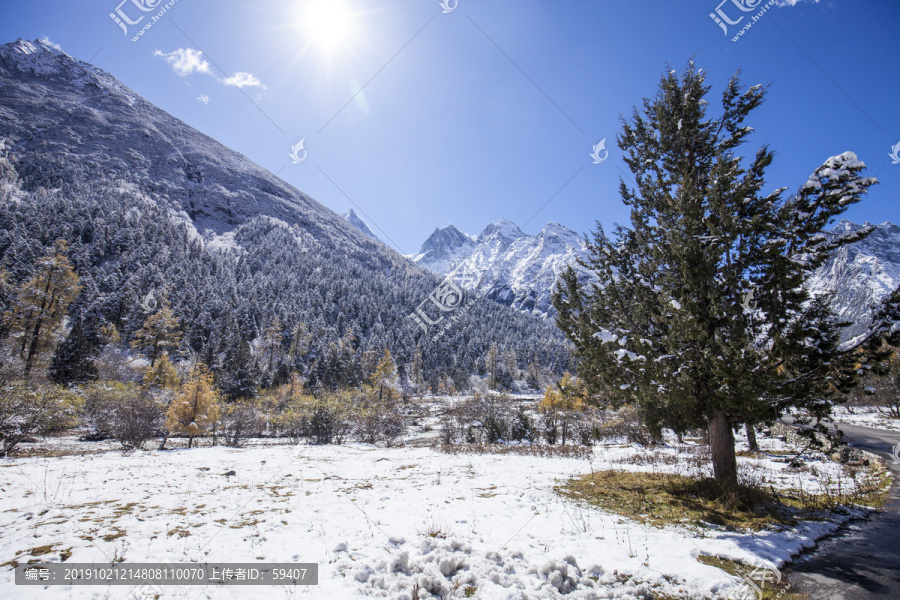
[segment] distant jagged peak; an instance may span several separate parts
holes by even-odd
[[[548,236],[553,235],[561,237],[573,237],[578,238],[580,237],[578,233],[561,224],[553,222],[548,222],[538,235],[541,236]]]
[[[519,227],[516,223],[506,218],[502,218],[498,221],[487,225],[478,237],[478,241],[483,241],[492,237],[500,237],[509,240],[513,240],[528,236]]]
[[[381,241],[377,236],[368,226],[355,212],[352,208],[343,215],[344,219],[367,236],[375,240]]]
[[[446,226],[441,228],[436,228],[432,234],[427,238],[420,249],[419,256],[423,256],[429,253],[442,256],[447,252],[460,248],[474,245],[474,241],[471,236],[461,231],[452,224]]]

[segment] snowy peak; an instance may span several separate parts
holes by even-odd
[[[87,73],[86,64],[82,64],[45,40],[28,41],[21,38],[17,41],[0,46],[0,60],[9,68],[41,77],[49,77],[55,75],[61,75],[69,77],[73,75],[79,75],[83,76]]]
[[[497,222],[487,225],[477,238],[478,242],[483,242],[491,239],[514,240],[524,237],[529,237],[513,222],[504,218]]]
[[[344,219],[350,224],[367,236],[375,240],[380,241],[378,237],[356,213],[352,208],[348,212],[343,215]]]
[[[436,230],[423,245],[420,253],[410,258],[420,265],[442,275],[448,274],[464,262],[477,273],[480,281],[479,292],[491,299],[521,311],[547,317],[552,311],[551,294],[560,273],[569,265],[577,267],[577,259],[585,255],[584,243],[575,232],[559,224],[549,223],[541,232],[534,236],[526,234],[512,221],[502,219],[486,226],[476,239],[451,226]]]
[[[40,64],[49,66],[58,65],[58,57],[65,57],[74,60],[59,48],[48,41],[43,39],[30,41],[19,38],[17,41],[0,46],[0,54],[8,63],[14,62],[23,66]]]
[[[452,225],[441,228],[437,228],[422,245],[418,254],[409,257],[413,261],[430,270],[439,274],[444,274],[448,273],[475,248],[475,243],[472,238]]]
[[[109,74],[89,64],[73,58],[49,42],[20,40],[0,46],[0,139],[23,160],[42,161],[43,179],[37,180],[48,189],[58,186],[59,182],[87,177],[114,177],[127,172],[127,184],[142,191],[148,201],[157,203],[206,239],[221,236],[254,219],[268,217],[302,229],[317,238],[328,237],[336,242],[371,248],[374,242],[363,240],[358,231],[339,216],[263,168],[151,104]]]
[[[877,225],[867,223],[860,225],[843,219],[829,231],[829,235],[836,237],[847,236],[864,229],[873,228],[872,232],[864,239],[846,245],[837,250],[830,259],[815,272],[809,282],[809,290],[815,294],[830,294],[832,309],[841,319],[855,323],[844,332],[845,339],[854,337],[864,332],[883,299],[900,285],[900,227],[888,222]]]
[[[0,45],[0,66],[12,71],[17,71],[27,76],[33,76],[42,80],[51,81],[79,87],[90,86],[121,95],[127,104],[132,104],[142,98],[112,76],[88,63],[75,59],[47,40],[40,39],[32,41],[20,39],[15,42]]]

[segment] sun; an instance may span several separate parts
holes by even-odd
[[[348,4],[342,0],[306,0],[303,5],[301,16],[305,33],[309,41],[314,45],[330,51],[349,44],[354,38],[356,31],[355,15]]]

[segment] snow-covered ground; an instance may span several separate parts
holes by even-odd
[[[648,598],[651,590],[686,598],[724,598],[741,580],[695,560],[699,554],[712,554],[761,566],[781,564],[839,526],[830,522],[806,522],[793,531],[731,532],[711,526],[701,532],[681,527],[653,528],[561,498],[552,488],[567,477],[611,468],[686,473],[691,454],[672,447],[643,449],[621,443],[597,446],[591,460],[510,455],[446,455],[426,447],[381,448],[361,445],[291,447],[261,440],[243,449],[216,447],[130,453],[107,451],[77,456],[7,459],[0,462],[0,512],[4,523],[0,540],[0,562],[59,561],[61,551],[72,562],[123,560],[127,562],[318,562],[320,585],[313,587],[166,587],[164,598],[386,598],[411,600],[414,588],[422,598],[518,599]],[[854,484],[835,463],[817,460],[815,472],[789,472],[783,458],[740,458],[741,470],[770,479],[776,487],[789,486],[815,491],[824,477],[842,478],[845,491]],[[0,567],[0,598],[125,598],[133,591],[125,587],[16,587],[12,569]],[[78,443],[69,438],[47,442],[59,449],[107,450],[109,443]],[[761,438],[763,450],[783,450],[781,441]],[[50,545],[53,551],[33,557],[28,550]]]
[[[886,408],[872,407],[854,408],[852,414],[848,411],[846,407],[839,406],[834,408],[834,421],[838,423],[881,429],[900,432],[900,419],[891,416]]]

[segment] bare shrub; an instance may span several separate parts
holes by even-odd
[[[599,439],[618,438],[626,438],[629,442],[645,446],[653,444],[656,440],[641,418],[637,408],[626,406],[608,416],[595,432],[595,436]]]
[[[274,419],[280,431],[290,436],[294,443],[299,443],[303,438],[314,444],[340,444],[351,433],[353,426],[349,392],[338,392],[317,396],[299,391],[286,402],[284,411]]]
[[[471,399],[464,401],[445,415],[444,438],[449,441],[461,440],[470,443],[496,443],[511,439],[511,426],[512,422],[511,399],[507,394],[483,394],[476,391]]]
[[[354,436],[363,443],[374,444],[385,441],[389,445],[404,432],[404,421],[398,405],[392,398],[379,398],[366,391],[348,393],[352,416]]]
[[[58,432],[78,424],[84,400],[72,391],[57,385],[41,382],[8,380],[0,383],[0,454],[8,454],[20,443],[27,440],[34,435],[44,435]]]
[[[255,400],[245,399],[240,399],[234,402],[223,405],[219,423],[226,445],[235,448],[240,447],[242,439],[259,435],[264,426],[264,416],[260,403]]]
[[[124,447],[142,449],[145,443],[159,434],[165,420],[165,404],[157,396],[133,383],[106,382],[89,385],[85,390],[85,413],[87,423],[91,429],[93,438],[110,437],[119,441]]]
[[[522,441],[533,442],[537,436],[537,431],[532,418],[528,413],[523,406],[519,406],[513,414],[511,418],[509,429],[509,436],[512,441]]]

